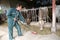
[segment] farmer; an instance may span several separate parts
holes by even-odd
[[[18,3],[16,7],[17,8],[12,8],[8,10],[6,16],[7,16],[8,24],[8,28],[9,36],[9,40],[14,40],[13,35],[13,28],[14,26],[17,30],[18,34],[18,36],[22,36],[22,34],[20,26],[18,23],[19,18],[24,24],[25,22],[25,20],[21,13],[19,12],[22,8],[22,3]]]

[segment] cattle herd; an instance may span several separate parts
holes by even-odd
[[[40,14],[45,14],[41,16],[47,15],[46,14],[46,10],[44,13],[44,9],[42,10],[41,9],[39,10],[39,7],[38,9],[34,9],[34,10],[31,9],[27,11],[21,11],[21,12],[27,23],[27,24],[31,24],[29,23],[33,21],[35,22],[39,21],[39,11],[42,11],[42,13]],[[6,21],[7,17],[6,18],[6,13],[2,13],[4,14],[0,14],[0,24],[4,23]]]
[[[27,24],[30,24],[30,22],[38,22],[39,21],[39,17],[42,17],[44,21],[45,20],[45,21],[52,22],[52,8],[47,8],[46,10],[45,8],[42,9],[42,8],[40,10],[38,9],[36,10],[35,9],[33,10],[31,9],[29,10],[27,9],[25,11],[21,11],[21,12],[27,23]],[[2,13],[2,14],[0,14],[0,24],[4,23],[7,20],[6,13]],[[47,9],[49,10],[47,11]],[[40,15],[39,13],[41,13]],[[27,11],[26,11],[27,10]],[[40,12],[39,11],[40,11]],[[57,20],[58,20],[58,19]]]

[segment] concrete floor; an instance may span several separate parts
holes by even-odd
[[[55,33],[51,33],[50,28],[44,28],[44,30],[42,31],[39,30],[39,27],[33,26],[29,27],[31,28],[31,30],[27,28],[23,25],[21,25],[23,36],[18,37],[17,32],[17,31],[14,27],[14,35],[13,35],[15,39],[16,40],[60,40],[60,30],[56,30],[58,31]],[[0,40],[8,40],[8,28],[6,23],[5,23],[1,25],[0,26]],[[38,33],[36,34],[32,34],[31,31],[36,31]]]

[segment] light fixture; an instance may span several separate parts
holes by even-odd
[[[1,7],[0,5],[0,9],[1,11]]]

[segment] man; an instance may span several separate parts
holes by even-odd
[[[23,24],[25,21],[21,13],[19,12],[22,8],[22,4],[20,3],[18,4],[17,4],[16,8],[12,8],[8,10],[6,16],[7,16],[8,24],[9,37],[9,40],[13,40],[13,27],[15,27],[16,28],[18,32],[18,36],[22,36],[22,34],[20,26],[18,23],[19,18],[22,22],[23,20]]]

